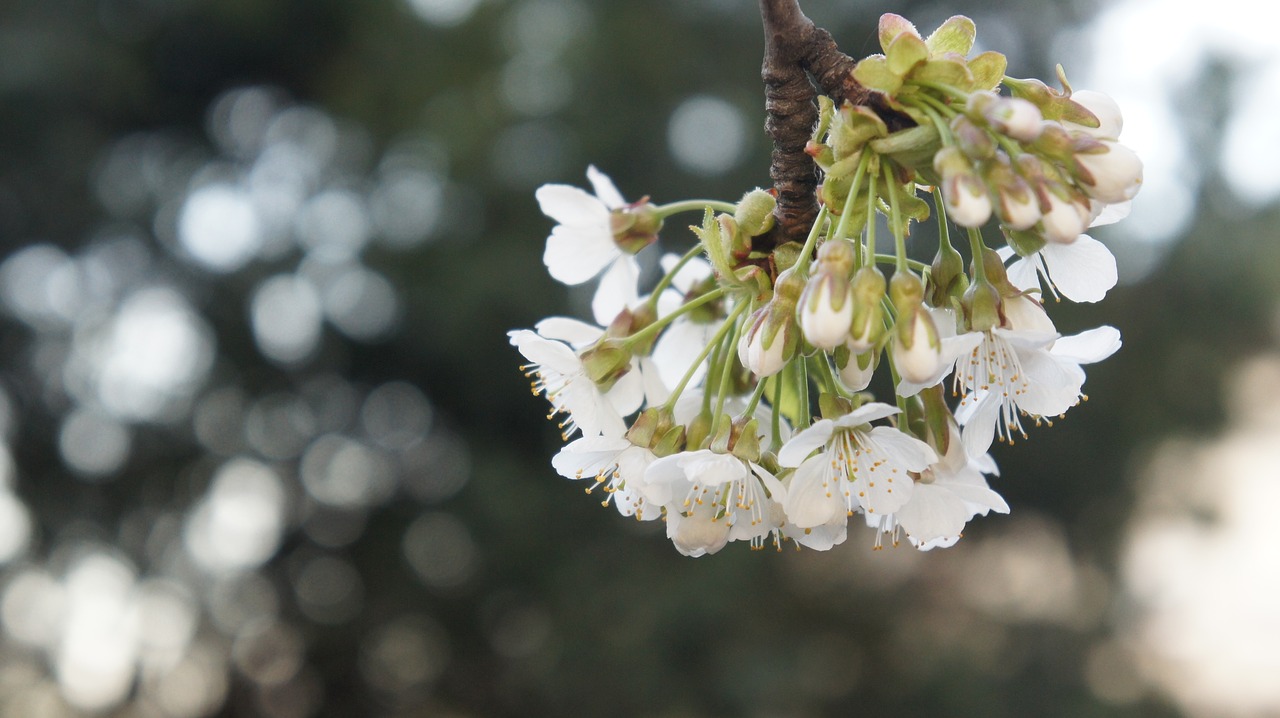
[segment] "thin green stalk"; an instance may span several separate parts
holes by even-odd
[[[804,361],[794,362],[796,367],[797,377],[798,378],[797,385],[799,390],[800,418],[801,428],[806,428],[811,425],[812,421],[809,398],[810,389],[809,385],[807,368]]]
[[[849,208],[855,200],[867,171],[871,153],[869,148],[864,148],[849,191],[846,198],[845,209],[841,216],[834,233],[830,238],[837,239],[842,239],[848,236],[848,225],[852,213]],[[861,259],[859,255],[857,264],[861,265]]]
[[[939,247],[940,251],[944,252],[948,249],[954,249],[951,243],[949,233],[949,227],[946,212],[944,199],[940,189],[935,186],[932,191],[939,230]]]
[[[708,209],[733,215],[737,208],[736,204],[717,200],[695,200],[678,201],[663,205],[653,205],[653,209],[664,219],[679,213],[694,211],[703,212]]]
[[[780,430],[781,426],[781,408],[783,385],[781,377],[775,374],[774,381],[774,394],[772,403],[771,424],[771,443],[770,448],[775,454],[782,446]],[[762,380],[761,385],[765,384]]]
[[[897,265],[898,259],[895,255],[883,254],[875,254],[875,261],[882,264],[892,264]],[[920,261],[911,259],[907,259],[906,264],[909,268],[922,272],[930,269],[930,265]]]
[[[623,341],[624,345],[629,347],[633,345],[650,339],[677,317],[705,304],[720,298],[726,294],[726,288],[717,288],[681,305],[670,313],[658,319],[654,323],[627,337]]]
[[[986,283],[985,270],[983,263],[983,254],[986,247],[977,228],[969,228],[968,232],[970,240],[972,256],[972,263],[974,270],[975,282],[981,284]]]
[[[765,390],[766,382],[762,380],[757,382],[756,387],[751,396],[745,410],[741,413],[741,417],[745,419],[752,416]]]
[[[659,281],[653,290],[648,301],[651,305],[656,306],[659,297],[672,283],[676,275],[686,266],[688,262],[702,253],[703,248],[700,243],[690,249]]]
[[[932,81],[922,81],[913,79],[909,82],[918,86],[936,90],[950,96],[955,99],[968,100],[969,93],[953,86],[938,82]]]
[[[897,257],[896,271],[907,272],[906,231],[902,224],[898,196],[900,189],[895,181],[890,178],[891,172],[886,171],[886,184],[889,200],[891,216],[891,224],[890,228],[895,240],[895,249]]]
[[[732,373],[734,354],[740,327],[733,332],[727,335],[724,342],[724,349],[721,358],[721,368],[720,379],[717,390],[717,400],[715,410],[712,416],[712,421],[709,436],[714,437],[720,425],[725,402],[728,390],[729,378]],[[776,337],[774,341],[780,341],[782,337]]]
[[[808,262],[807,260],[813,251],[816,244],[817,237],[821,234],[822,225],[826,221],[828,210],[825,205],[821,207],[799,256],[801,259],[797,264],[802,277],[807,277],[808,273]]]
[[[674,408],[676,402],[699,366],[703,363],[714,348],[718,347],[728,331],[737,324],[738,320],[750,304],[742,301],[726,318],[715,334],[688,369],[663,406],[669,410]]]
[[[877,166],[876,172],[870,176],[871,184],[868,194],[867,236],[865,249],[866,257],[863,266],[873,264],[876,245],[876,227],[877,223],[875,202],[876,194],[876,186],[881,168]]]
[[[827,353],[821,352],[808,359],[808,361],[812,362],[824,391],[830,394],[839,394],[839,383],[836,381],[826,354]]]

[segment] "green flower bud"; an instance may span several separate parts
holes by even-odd
[[[606,338],[582,352],[580,356],[586,374],[599,388],[601,392],[606,392],[624,375],[629,371],[632,358],[632,352],[620,341]]]
[[[747,236],[752,237],[761,235],[769,231],[774,225],[774,217],[773,213],[777,205],[777,200],[771,192],[758,188],[745,194],[738,204],[734,216],[738,226]]]
[[[887,283],[882,273],[875,266],[865,266],[855,274],[851,284],[854,300],[854,315],[850,329],[850,337],[846,343],[850,350],[859,353],[867,351],[878,342],[885,332],[882,300],[885,296]]]

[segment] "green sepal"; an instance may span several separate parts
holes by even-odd
[[[973,79],[973,89],[980,90],[995,90],[1004,78],[1007,67],[1007,58],[1001,53],[994,51],[986,51],[975,56],[968,61],[968,69]]]
[[[704,410],[694,417],[692,421],[687,425],[686,440],[686,445],[689,450],[694,450],[706,448],[706,444],[709,437],[712,421],[710,412]]]
[[[903,83],[903,78],[891,71],[884,55],[871,55],[858,62],[853,71],[853,78],[867,88],[891,96],[899,90]]]
[[[954,422],[954,417],[946,402],[944,384],[941,382],[931,387],[921,390],[918,394],[923,404],[928,441],[940,458],[946,455],[949,450],[952,437],[951,427]]]
[[[731,448],[731,441],[733,432],[732,419],[726,414],[722,414],[715,433],[708,447],[713,452],[724,454],[729,453]]]
[[[834,420],[853,411],[852,402],[845,398],[825,392],[819,396],[818,405],[822,418]]]
[[[901,154],[917,152],[926,152],[930,157],[938,150],[940,143],[940,137],[936,127],[931,123],[898,131],[882,138],[870,141],[869,145],[873,151],[879,154],[896,156]]]
[[[887,53],[890,45],[896,38],[905,33],[920,37],[918,30],[910,21],[899,15],[892,13],[883,13],[879,19],[878,30],[879,41],[882,49]]]
[[[1045,247],[1047,242],[1042,233],[1031,230],[1017,231],[1002,227],[1002,232],[1009,247],[1021,257],[1030,257]]]
[[[673,455],[684,450],[685,446],[686,432],[686,427],[682,425],[672,427],[665,432],[659,440],[654,443],[650,450],[658,457],[663,457]]]
[[[917,66],[927,61],[930,55],[930,51],[925,42],[916,35],[902,32],[890,44],[885,54],[887,66],[890,72],[899,77],[905,77]]]
[[[942,58],[932,58],[912,72],[910,80],[922,83],[928,82],[952,86],[962,90],[967,90],[974,86],[975,80],[970,67],[962,61],[948,57]]]
[[[733,426],[734,437],[731,453],[738,458],[753,463],[758,462],[761,452],[759,440],[758,421],[753,417],[745,417]]]
[[[925,40],[930,56],[938,56],[948,52],[953,52],[963,56],[967,55],[972,48],[976,37],[976,26],[970,18],[962,15],[957,15],[948,19],[941,25]]]

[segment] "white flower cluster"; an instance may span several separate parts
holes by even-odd
[[[545,185],[536,194],[543,212],[557,221],[543,258],[553,278],[575,285],[600,277],[592,305],[594,324],[557,316],[509,334],[535,390],[549,400],[567,443],[551,462],[563,477],[583,480],[625,516],[666,522],[667,535],[685,556],[712,554],[731,541],[827,549],[845,540],[849,516],[862,513],[880,545],[886,535],[925,550],[954,543],[971,517],[1010,510],[985,479],[998,471],[987,451],[996,439],[1012,443],[1026,425],[1062,415],[1083,398],[1084,365],[1104,359],[1120,347],[1119,332],[1107,326],[1063,337],[1043,308],[1040,288],[1075,301],[1098,302],[1116,282],[1115,260],[1102,244],[1082,233],[1087,227],[1121,219],[1141,184],[1141,162],[1118,141],[1122,118],[1113,101],[1096,92],[1055,92],[1039,82],[1004,77],[1004,57],[990,51],[968,58],[975,34],[968,18],[952,18],[925,40],[901,17],[885,15],[880,35],[886,53],[865,59],[853,73],[861,83],[882,93],[897,116],[893,132],[873,108],[822,102],[821,121],[806,151],[823,171],[819,211],[805,243],[776,241],[773,195],[755,189],[737,203],[698,200],[661,205],[626,202],[607,177],[590,167],[594,195],[563,185]],[[702,212],[697,245],[683,256],[662,256],[663,276],[647,295],[640,295],[636,254],[656,241],[665,219],[686,210]],[[930,266],[907,257],[905,239],[913,223],[936,217],[940,250]],[[876,254],[876,214],[884,214],[897,248],[894,254]],[[967,229],[969,266],[950,242],[949,221]],[[994,217],[1006,246],[991,250],[980,230]],[[871,386],[893,396],[893,404],[876,401]]]

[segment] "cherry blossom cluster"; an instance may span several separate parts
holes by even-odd
[[[626,202],[607,176],[589,167],[594,194],[566,185],[544,185],[536,194],[542,211],[556,221],[543,258],[553,278],[572,286],[598,279],[591,307],[594,323],[556,316],[509,334],[537,394],[545,395],[567,443],[551,461],[556,471],[636,520],[665,520],[667,535],[683,555],[713,554],[731,541],[828,549],[845,539],[850,517],[860,513],[874,532],[874,547],[904,538],[921,550],[954,544],[971,517],[1010,509],[986,481],[998,469],[988,452],[993,442],[1025,438],[1030,424],[1050,423],[1084,399],[1084,365],[1106,359],[1120,347],[1119,333],[1109,325],[1063,337],[1044,308],[1044,293],[1078,302],[1098,302],[1116,282],[1115,259],[1086,229],[1122,218],[1142,183],[1142,164],[1118,139],[1123,121],[1115,102],[1098,92],[1072,91],[1059,68],[1062,90],[1005,76],[1005,57],[992,51],[969,57],[976,33],[970,19],[954,16],[926,39],[898,15],[885,15],[879,23],[883,54],[865,58],[852,73],[857,81],[883,95],[877,108],[820,101],[820,120],[805,151],[821,170],[820,207],[805,242],[772,243],[775,196],[755,189],[738,201]],[[669,218],[682,212],[701,212],[691,251],[660,256],[661,279],[641,292],[641,261]],[[933,217],[939,248],[931,264],[909,258],[905,242],[912,228]],[[877,227],[892,240],[892,251],[878,252]],[[960,249],[952,245],[953,224],[965,238]]]

